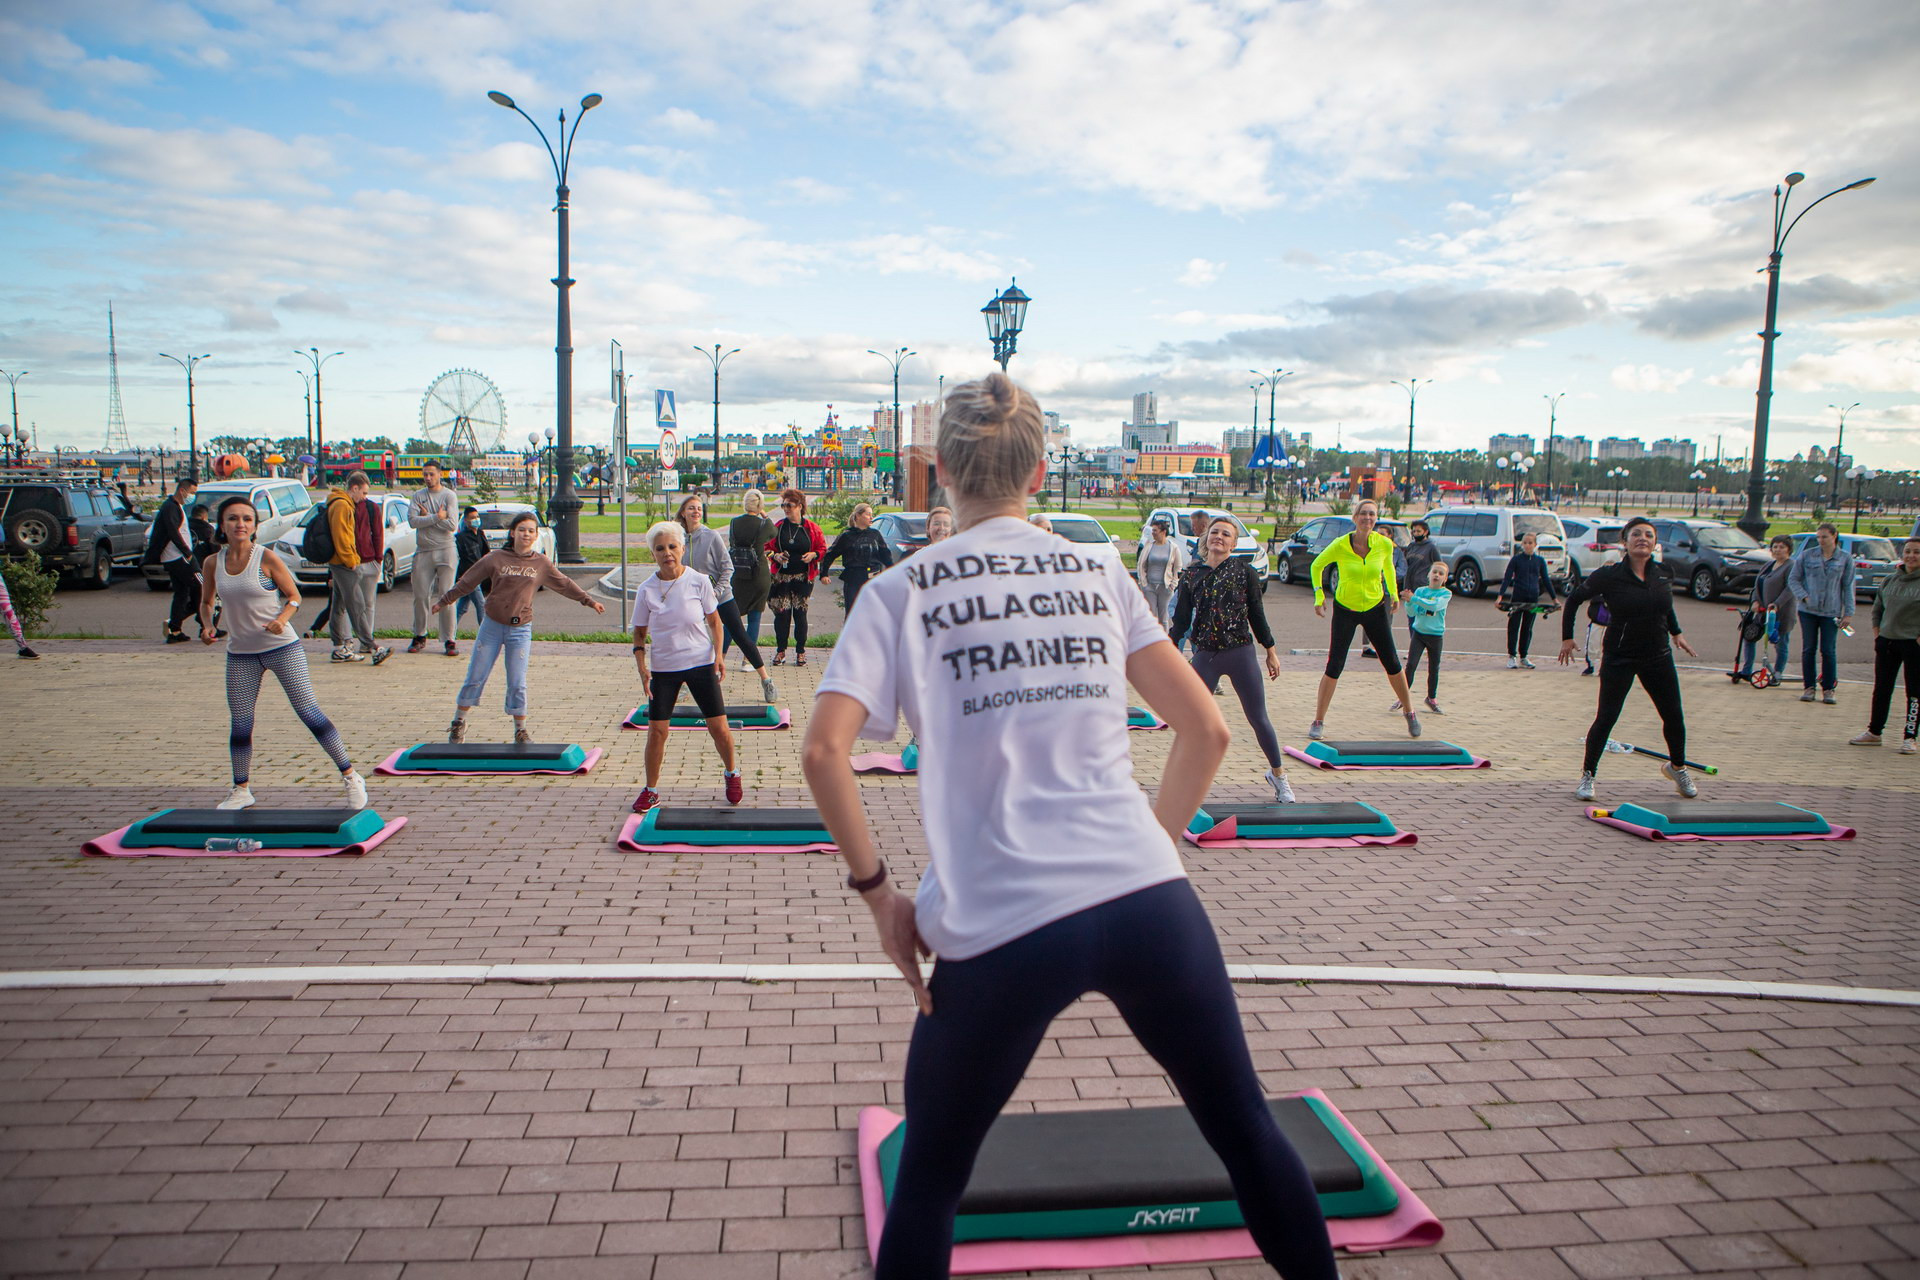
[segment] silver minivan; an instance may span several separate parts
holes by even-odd
[[[1529,532],[1539,536],[1539,551],[1556,583],[1565,581],[1569,569],[1564,530],[1558,516],[1548,509],[1490,506],[1450,506],[1432,510],[1424,516],[1437,551],[1450,567],[1453,590],[1463,596],[1477,597],[1484,595],[1490,583],[1496,590],[1522,537]]]

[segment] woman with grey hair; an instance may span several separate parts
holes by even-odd
[[[725,539],[704,521],[705,503],[700,495],[690,495],[681,502],[676,518],[686,533],[686,561],[689,567],[705,575],[714,588],[718,616],[726,638],[739,646],[748,665],[760,679],[763,697],[769,703],[776,701],[776,691],[769,677],[758,645],[746,631],[734,596],[733,579],[734,565]]]
[[[703,572],[691,571],[686,561],[686,531],[678,522],[662,521],[649,528],[647,539],[657,570],[636,592],[631,620],[634,656],[641,682],[648,691],[645,785],[631,808],[641,814],[660,803],[657,787],[676,702],[683,687],[692,693],[724,766],[723,786],[728,804],[739,804],[744,796],[720,685],[725,673],[720,650],[722,631],[713,583]]]

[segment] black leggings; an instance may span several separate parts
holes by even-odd
[[[1212,693],[1224,675],[1231,684],[1270,768],[1277,769],[1283,767],[1280,746],[1268,715],[1258,647],[1251,642],[1230,649],[1215,651],[1195,649],[1191,665]]]
[[[198,610],[200,599],[200,586],[191,559],[179,558],[164,564],[172,589],[172,595],[166,629],[172,633],[180,632],[185,620]]]
[[[1536,614],[1532,607],[1516,603],[1507,614],[1507,648],[1509,657],[1528,657],[1536,618]]]
[[[735,600],[730,598],[717,604],[717,611],[726,638],[739,647],[750,669],[763,670],[765,663],[757,643],[748,635]]]
[[[1902,735],[1909,740],[1920,735],[1920,640],[1883,637],[1875,639],[1875,677],[1871,703],[1870,732],[1881,734],[1887,725],[1896,678],[1904,670],[1904,683],[1907,696]]]
[[[844,600],[844,612],[850,616],[858,594],[865,583],[872,576],[868,571],[854,569],[843,570],[842,581]]]
[[[1678,677],[1670,649],[1656,657],[1626,658],[1603,654],[1598,672],[1599,682],[1598,705],[1595,719],[1587,735],[1583,772],[1594,772],[1637,676],[1662,719],[1665,741],[1671,761],[1677,768],[1685,759],[1686,733]]]
[[[1210,921],[1187,880],[1181,879],[1144,889],[1066,917],[977,957],[937,962],[930,984],[934,1012],[915,1021],[905,1069],[906,1132],[898,1174],[876,1261],[875,1280],[938,1280],[949,1275],[955,1213],[984,1135],[1018,1085],[1052,1020],[1083,994],[1096,991],[1110,998],[1143,1048],[1165,1068],[1207,1140],[1226,1165],[1250,1232],[1264,1257],[1287,1280],[1334,1280],[1337,1274],[1321,1210],[1305,1166],[1274,1123],[1248,1051],[1237,1005]]]
[[[1347,608],[1336,600],[1333,605],[1332,629],[1325,675],[1336,679],[1342,674],[1355,630],[1363,629],[1368,642],[1375,650],[1386,674],[1393,675],[1403,670],[1392,633],[1385,601],[1361,613]]]
[[[1436,698],[1444,636],[1436,634],[1431,635],[1410,628],[1408,654],[1405,671],[1410,685],[1416,676],[1422,654],[1428,654],[1427,691],[1426,696],[1429,700]]]
[[[800,652],[805,652],[807,643],[808,615],[804,603],[789,609],[775,609],[774,616],[776,647],[777,654],[784,654],[788,646],[790,619],[795,648]]]

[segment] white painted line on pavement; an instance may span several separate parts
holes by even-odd
[[[190,968],[94,969],[0,972],[0,990],[125,987],[144,988],[237,984],[299,983],[316,984],[443,982],[710,981],[779,982],[884,980],[899,976],[892,964],[741,964],[657,962],[609,963],[507,963],[485,964],[423,964]],[[1351,966],[1229,964],[1232,980],[1261,984],[1313,982],[1774,999],[1920,1008],[1920,991],[1716,978]]]

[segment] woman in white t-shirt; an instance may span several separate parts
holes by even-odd
[[[1163,1065],[1230,1174],[1249,1229],[1263,1254],[1289,1280],[1333,1280],[1337,1271],[1308,1171],[1274,1123],[1253,1067],[1218,943],[1174,843],[1204,798],[1229,741],[1223,717],[1116,558],[1092,556],[1025,521],[1026,500],[1045,483],[1041,412],[1031,396],[997,373],[949,391],[937,434],[937,468],[958,516],[959,532],[871,582],[840,635],[819,692],[804,749],[804,769],[822,816],[874,917],[880,945],[905,976],[919,1007],[905,1068],[906,1140],[876,1262],[876,1280],[940,1278],[949,1273],[955,1212],[982,1137],[1016,1087],[1053,1018],[1090,990],[1110,997],[1145,1049]],[[848,760],[856,736],[890,737],[901,713],[920,743],[919,794],[929,855],[915,898],[895,889],[874,847]],[[1175,732],[1164,779],[1152,802],[1134,781],[1126,725],[1129,681]],[[939,956],[930,982],[920,979],[918,955]]]
[[[689,570],[686,560],[686,530],[676,521],[661,521],[646,534],[657,571],[636,593],[632,614],[633,651],[642,685],[648,690],[648,735],[645,752],[645,785],[631,808],[641,814],[659,804],[657,786],[669,735],[671,719],[681,688],[691,691],[724,766],[724,789],[728,804],[740,804],[743,794],[721,686],[725,674],[721,648],[722,631],[713,584],[704,573]],[[652,673],[649,669],[649,648],[653,656]]]

